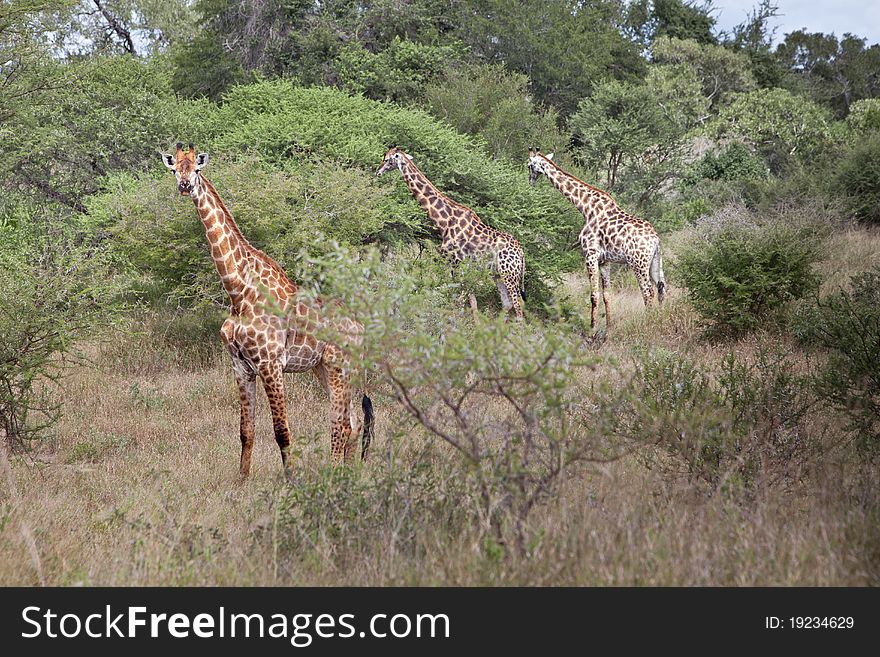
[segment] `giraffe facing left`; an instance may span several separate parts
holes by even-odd
[[[283,373],[312,371],[329,396],[331,404],[331,457],[334,463],[351,462],[357,437],[362,431],[361,458],[366,459],[373,433],[372,402],[363,390],[360,403],[364,418],[361,422],[353,392],[351,351],[360,349],[363,338],[363,325],[351,319],[336,320],[332,326],[345,344],[334,344],[317,336],[318,329],[330,324],[321,314],[324,303],[307,304],[297,298],[298,287],[272,258],[250,244],[244,236],[214,187],[201,171],[208,164],[208,154],[196,152],[192,143],[187,151],[178,142],[175,155],[163,154],[163,164],[175,174],[179,193],[192,199],[204,228],[216,270],[230,301],[230,315],[221,326],[221,339],[230,354],[240,402],[240,429],[241,451],[239,474],[243,480],[249,476],[254,436],[257,376],[261,379],[269,402],[276,441],[280,450],[284,472],[291,474],[290,435],[284,390]]]

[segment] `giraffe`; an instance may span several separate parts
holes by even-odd
[[[399,169],[412,194],[437,227],[442,237],[440,251],[457,263],[468,257],[491,258],[497,286],[505,312],[513,311],[517,319],[523,319],[521,300],[525,300],[524,279],[525,267],[523,250],[518,240],[508,233],[494,229],[484,224],[473,210],[452,200],[440,192],[414,164],[412,157],[394,146],[386,152],[383,162],[375,174],[380,177],[395,167]],[[469,298],[472,309],[476,312],[476,299],[471,291]]]
[[[361,399],[363,422],[358,417],[352,390],[350,356],[344,347],[315,337],[316,328],[329,325],[318,313],[324,304],[319,299],[313,307],[296,299],[298,287],[272,258],[250,244],[243,235],[212,184],[200,171],[208,164],[208,154],[196,153],[192,143],[186,152],[178,142],[176,155],[165,154],[161,157],[166,167],[175,173],[180,194],[192,198],[205,230],[215,267],[230,301],[230,315],[223,324],[220,333],[222,341],[230,354],[240,402],[240,430],[241,450],[239,474],[243,481],[249,475],[253,443],[257,376],[261,379],[270,406],[275,437],[280,450],[283,469],[289,475],[292,471],[290,456],[290,435],[284,391],[283,373],[312,371],[331,399],[331,456],[334,463],[348,462],[352,459],[356,437],[362,431],[361,459],[366,459],[373,433],[373,415],[371,399],[364,393]],[[363,327],[354,320],[342,319],[333,324],[340,336],[346,336],[349,347],[361,346]]]
[[[651,223],[622,210],[609,194],[580,180],[566,172],[553,162],[553,152],[545,156],[534,148],[529,150],[529,182],[533,185],[541,174],[546,175],[550,181],[584,216],[585,224],[579,235],[579,241],[584,255],[591,288],[591,329],[595,328],[598,303],[599,275],[601,270],[602,295],[606,317],[606,331],[611,327],[611,312],[609,300],[610,263],[622,263],[631,268],[636,276],[645,306],[649,307],[653,300],[653,282],[657,288],[658,301],[662,304],[666,286],[663,272],[659,238]]]

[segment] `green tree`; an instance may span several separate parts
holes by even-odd
[[[803,98],[783,89],[759,89],[748,93],[737,95],[729,106],[722,109],[714,125],[714,135],[721,139],[734,138],[749,144],[758,149],[768,160],[776,171],[792,157],[809,158],[828,144],[831,137],[831,116],[827,110]]]
[[[513,161],[520,162],[531,145],[544,145],[549,150],[559,151],[568,141],[557,128],[558,114],[552,109],[546,109],[534,102],[528,90],[528,79],[524,74],[507,72],[501,65],[476,65],[468,67],[459,67],[448,70],[444,78],[428,85],[425,91],[426,103],[430,112],[460,132],[482,138],[486,143],[491,154],[496,157],[504,156]]]
[[[846,33],[840,41],[833,34],[813,33],[800,30],[787,35],[776,51],[777,57],[790,69],[794,88],[804,90],[814,101],[829,106],[839,118],[845,116],[854,101],[880,96],[880,76],[876,75],[880,67],[880,45],[866,46],[866,40]]]
[[[602,166],[609,189],[613,189],[618,181],[622,167],[627,166],[632,177],[638,178],[641,204],[668,179],[679,174],[688,132],[705,112],[709,103],[701,96],[699,80],[686,68],[661,67],[652,69],[645,83],[638,84],[609,81],[596,84],[590,97],[584,99],[570,121],[575,139],[582,144],[579,153],[580,159],[596,174]]]
[[[749,60],[744,54],[735,52],[721,46],[709,44],[701,44],[695,41],[664,37],[658,37],[652,48],[653,59],[656,64],[663,67],[672,66],[689,69],[695,73],[700,82],[703,94],[715,110],[730,100],[732,93],[750,91],[756,87],[756,83],[751,73]]]
[[[529,77],[535,97],[543,104],[556,107],[565,117],[574,111],[580,99],[587,95],[594,81],[609,77],[628,79],[642,77],[645,67],[636,45],[625,38],[619,29],[625,20],[620,4],[611,0],[547,0],[539,4],[522,0],[479,0],[469,3],[461,3],[458,34],[475,55],[490,63],[501,63],[509,70],[523,73]]]
[[[656,37],[664,36],[682,40],[692,40],[702,44],[713,44],[717,41],[712,31],[716,22],[711,13],[713,11],[712,0],[705,0],[701,5],[694,0],[654,0],[652,15],[656,21]]]

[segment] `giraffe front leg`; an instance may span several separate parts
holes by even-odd
[[[240,405],[240,431],[241,449],[239,477],[242,481],[248,478],[251,465],[251,457],[254,440],[254,424],[256,404],[256,376],[251,372],[247,372],[243,368],[235,367],[234,371],[239,393]]]
[[[290,433],[287,414],[282,368],[279,362],[274,361],[261,368],[260,374],[267,397],[272,417],[274,434],[280,451],[283,469],[289,475],[293,469],[290,460]]]
[[[478,316],[478,309],[477,302],[475,294],[471,291],[469,291],[468,294],[469,303],[474,319],[477,320]]]
[[[605,310],[606,320],[606,330],[610,329],[612,316],[610,302],[610,264],[606,264],[600,267],[602,288],[602,297]]]
[[[650,276],[650,272],[648,268],[644,268],[635,272],[645,307],[648,308],[652,305],[654,296],[653,284]]]
[[[594,256],[587,256],[586,261],[586,266],[591,292],[590,298],[591,300],[590,326],[591,330],[595,330],[599,295],[599,273],[598,258]]]
[[[351,408],[352,394],[350,376],[346,371],[340,368],[327,366],[326,371],[331,407],[331,459],[334,465],[347,464],[353,460],[356,450],[356,436],[353,432],[351,420]]]

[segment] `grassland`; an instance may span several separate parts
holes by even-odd
[[[64,417],[54,436],[29,452],[12,455],[0,495],[0,585],[498,585],[875,585],[880,583],[880,476],[857,466],[846,443],[838,441],[787,474],[784,483],[763,487],[758,495],[713,495],[638,451],[609,465],[578,468],[564,483],[559,497],[535,514],[531,528],[535,541],[526,556],[504,556],[480,539],[450,464],[457,456],[408,422],[388,390],[379,388],[374,399],[378,414],[373,460],[341,473],[328,468],[327,410],[323,394],[310,376],[288,378],[289,413],[299,451],[294,485],[284,482],[264,395],[259,393],[256,442],[251,480],[238,484],[238,403],[230,368],[219,350],[201,360],[159,349],[133,327],[89,347],[92,366],[78,365],[64,381]],[[631,276],[615,275],[615,305],[618,328],[606,342],[583,345],[600,357],[599,364],[577,373],[586,395],[592,381],[619,378],[632,351],[646,344],[683,354],[709,367],[732,347],[746,358],[757,348],[754,336],[731,345],[702,340],[698,322],[680,291],[673,289],[664,309],[645,313]],[[880,263],[880,233],[861,230],[841,233],[832,238],[824,266],[825,290],[846,283],[849,274]],[[815,435],[842,436],[842,419],[817,406],[805,421]],[[568,291],[583,298],[584,280],[569,279]],[[676,236],[666,241],[673,273]]]

